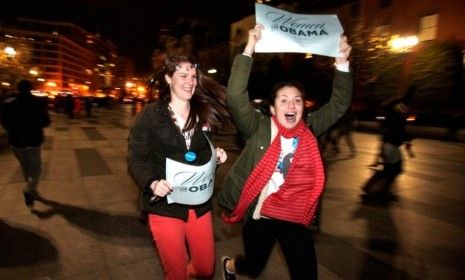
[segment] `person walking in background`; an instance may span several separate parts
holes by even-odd
[[[8,134],[9,140],[14,153],[22,168],[23,174],[27,183],[23,191],[26,206],[32,206],[38,195],[37,187],[42,170],[41,150],[41,146],[44,140],[44,135],[43,128],[48,126],[51,121],[47,109],[46,104],[31,94],[32,85],[30,81],[26,80],[21,80],[17,87],[18,91],[17,95],[6,100],[2,112],[1,122]]]
[[[160,101],[147,104],[136,117],[130,129],[128,167],[130,172],[141,190],[141,207],[148,215],[148,224],[163,266],[165,280],[180,280],[192,277],[210,277],[214,274],[215,254],[211,211],[212,207],[211,197],[207,197],[205,201],[199,204],[179,203],[171,203],[170,198],[176,191],[176,185],[166,177],[168,172],[176,172],[175,168],[168,169],[167,162],[174,161],[184,166],[178,169],[193,175],[185,180],[194,185],[186,186],[185,191],[189,197],[193,196],[195,191],[208,186],[213,192],[214,170],[210,174],[210,169],[197,178],[197,173],[190,171],[194,168],[203,168],[225,162],[227,155],[222,148],[214,148],[209,139],[211,131],[216,126],[230,124],[230,119],[225,100],[225,88],[202,74],[192,58],[181,55],[167,57],[162,71],[153,80],[160,88]],[[198,186],[194,184],[201,180],[207,180],[207,184]]]
[[[382,161],[382,170],[376,171],[375,173],[365,185],[362,189],[365,193],[363,197],[365,201],[371,199],[391,200],[396,198],[391,191],[391,186],[396,177],[403,172],[403,159],[401,150],[401,146],[404,145],[408,156],[412,158],[415,156],[411,148],[411,137],[406,131],[406,118],[408,110],[408,105],[415,89],[412,85],[405,96],[388,101],[385,106],[385,118],[382,124],[382,139],[380,157]]]
[[[74,97],[74,115],[78,118],[80,118],[81,106],[82,108],[81,103],[81,98],[79,96],[75,96],[77,97]]]
[[[349,156],[352,157],[356,156],[356,148],[353,139],[352,134],[354,118],[353,113],[349,109],[341,118],[331,129],[326,132],[325,137],[323,137],[323,151],[327,151],[327,146],[330,145],[334,153],[340,153],[339,142],[342,137],[345,141],[349,150]]]
[[[227,256],[222,257],[223,279],[235,279],[235,273],[248,275],[255,278],[259,276],[263,270],[276,240],[278,240],[289,268],[292,279],[317,279],[317,264],[312,234],[308,227],[312,223],[325,182],[324,169],[316,138],[338,120],[349,107],[352,93],[352,76],[349,72],[348,59],[351,49],[343,35],[340,46],[341,57],[336,58],[336,71],[333,83],[333,90],[330,101],[320,109],[304,117],[304,89],[299,82],[283,82],[276,85],[272,91],[270,107],[271,117],[256,112],[249,101],[247,86],[253,62],[252,56],[256,43],[261,37],[262,25],[258,24],[249,33],[247,44],[243,53],[235,56],[228,84],[227,98],[229,109],[238,128],[247,140],[245,147],[225,178],[218,195],[218,201],[229,213],[223,213],[223,220],[227,223],[235,223],[244,219],[242,234],[245,254],[231,258]],[[313,133],[304,121],[305,117]]]
[[[92,116],[93,99],[91,96],[87,96],[86,98],[85,96],[85,105],[86,117],[88,117],[88,118]]]
[[[75,106],[74,99],[72,94],[66,94],[65,101],[65,109],[69,119],[73,119],[74,117],[74,112]]]

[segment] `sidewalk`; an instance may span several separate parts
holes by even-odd
[[[130,106],[116,106],[114,110],[97,109],[94,118],[68,120],[66,116],[53,114],[52,126],[45,130],[46,140],[43,151],[43,177],[39,187],[42,198],[32,209],[25,207],[21,191],[24,184],[19,165],[8,146],[0,150],[0,279],[65,279],[69,280],[132,279],[163,279],[162,270],[147,229],[139,221],[138,190],[126,170],[127,138],[132,116]],[[320,280],[361,279],[465,279],[463,260],[465,253],[465,175],[465,144],[420,138],[415,140],[414,151],[418,157],[406,161],[405,171],[398,179],[394,189],[400,199],[388,205],[369,206],[360,203],[361,186],[369,179],[373,172],[366,167],[375,156],[379,139],[376,134],[355,131],[354,138],[357,149],[357,157],[349,157],[347,149],[342,143],[340,153],[327,155],[328,168],[326,189],[322,199],[320,231],[315,235]],[[232,226],[220,222],[221,211],[214,200],[214,228],[217,258],[226,254],[231,256],[242,252],[240,224]],[[216,178],[216,187],[241,151],[235,147],[234,136],[230,130],[215,136],[214,143],[229,152],[227,164],[219,166]],[[265,270],[259,279],[289,279],[285,261],[277,245]],[[220,266],[217,262],[215,279],[220,279]]]

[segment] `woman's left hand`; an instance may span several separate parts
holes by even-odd
[[[343,35],[341,35],[340,48],[340,57],[336,57],[336,64],[344,64],[348,62],[348,60],[352,47],[348,44],[347,39],[347,37]]]
[[[217,147],[216,149],[216,153],[217,163],[220,164],[224,163],[227,159],[227,154],[224,149]]]

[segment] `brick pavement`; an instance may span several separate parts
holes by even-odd
[[[19,165],[8,147],[1,146],[0,154],[0,279],[162,279],[161,268],[146,228],[140,223],[137,202],[138,191],[126,171],[127,136],[132,116],[130,106],[118,106],[114,110],[96,109],[94,118],[81,118],[70,120],[64,115],[53,115],[53,123],[46,131],[46,141],[43,152],[44,172],[39,188],[43,199],[35,204],[32,210],[25,207],[21,192],[23,184]],[[464,230],[465,224],[465,179],[464,175],[465,155],[464,144],[427,139],[416,139],[413,147],[418,157],[406,161],[406,170],[396,181],[395,191],[400,199],[388,205],[364,205],[360,203],[360,188],[373,173],[365,166],[372,161],[376,152],[378,136],[357,131],[354,136],[358,152],[356,157],[349,157],[347,150],[341,143],[341,153],[328,153],[328,180],[322,203],[320,231],[315,235],[319,266],[320,279],[465,279],[462,257],[465,252]],[[231,226],[220,223],[220,209],[215,204],[214,225],[217,255],[241,253],[240,225]],[[269,263],[260,279],[289,279],[284,259],[276,245]],[[231,132],[224,131],[214,139],[216,143],[226,148],[229,154],[229,163],[233,162],[239,151],[235,149]],[[218,170],[217,181],[221,180],[229,165],[223,165]],[[220,268],[218,264],[215,279],[220,279]]]

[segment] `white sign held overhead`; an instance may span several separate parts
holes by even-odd
[[[344,32],[337,15],[321,15],[299,14],[292,13],[262,4],[255,4],[256,14],[256,23],[264,25],[261,38],[257,43],[254,51],[258,53],[281,52],[308,53],[334,57],[339,56],[339,45],[341,36]]]

